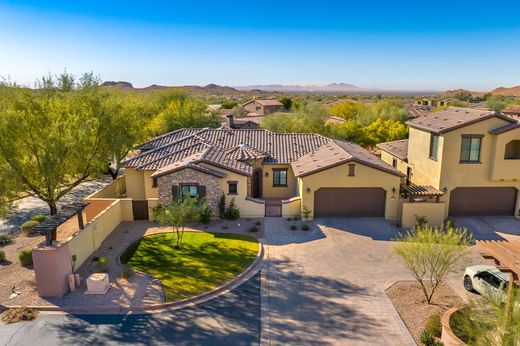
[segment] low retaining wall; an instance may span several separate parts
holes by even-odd
[[[423,216],[427,218],[428,224],[431,226],[441,226],[445,219],[445,203],[441,202],[440,203],[430,202],[402,202],[401,208],[401,226],[404,228],[411,228],[415,226],[416,222],[416,216],[421,217]]]
[[[281,201],[282,205],[282,217],[299,217],[301,214],[301,197],[294,197],[289,199],[283,200]]]
[[[467,345],[454,334],[451,328],[450,323],[450,319],[452,315],[456,312],[460,310],[460,308],[449,308],[444,314],[441,321],[442,327],[441,342],[446,346],[456,346]]]

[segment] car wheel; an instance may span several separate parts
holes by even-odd
[[[471,278],[469,276],[465,276],[463,281],[464,287],[467,291],[473,291],[473,287]]]

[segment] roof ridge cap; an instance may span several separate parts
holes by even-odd
[[[148,165],[158,161],[162,159],[167,156],[169,156],[188,149],[198,145],[205,145],[209,147],[211,147],[209,144],[201,142],[198,142],[184,148],[180,149],[168,154],[166,154],[157,158],[157,159],[151,161],[140,165],[135,168],[137,169],[141,168],[140,167]],[[190,155],[191,156],[196,154],[197,153]]]

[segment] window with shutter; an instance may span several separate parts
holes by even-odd
[[[199,198],[205,198],[206,194],[206,187],[204,186],[198,186],[198,194]]]
[[[177,185],[172,185],[172,200],[174,201],[178,200],[179,196],[179,186]]]

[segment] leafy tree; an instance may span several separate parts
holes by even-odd
[[[119,136],[118,127],[110,125],[113,109],[105,106],[106,94],[100,91],[92,74],[86,74],[76,82],[74,77],[65,73],[56,77],[45,77],[37,84],[42,88],[34,91],[13,86],[3,90],[2,94],[9,96],[0,98],[0,109],[2,113],[0,120],[0,181],[7,181],[10,188],[7,194],[29,191],[48,204],[51,214],[56,214],[58,200],[76,186],[90,177],[95,176],[106,170],[107,164],[113,154],[110,147],[114,136]]]
[[[374,145],[383,142],[397,140],[406,138],[408,134],[408,130],[406,126],[402,123],[398,121],[393,120],[389,120],[377,119],[365,128],[366,144]]]
[[[358,121],[352,119],[348,119],[344,124],[327,124],[327,136],[338,139],[357,143],[364,146],[368,144],[367,139],[364,128]]]
[[[508,103],[504,97],[496,96],[492,96],[487,98],[486,103],[486,107],[490,110],[497,112],[501,112],[502,110],[506,108]]]
[[[184,198],[180,198],[168,205],[160,206],[157,207],[154,212],[155,218],[158,223],[164,226],[172,227],[173,243],[175,248],[180,248],[184,235],[185,227],[188,223],[198,221],[199,217],[199,214],[203,212],[203,208],[205,207],[204,202],[198,200],[198,198],[193,198],[186,196]]]
[[[461,91],[454,94],[453,97],[454,98],[459,100],[462,101],[470,102],[473,98],[472,94],[470,92],[466,91]]]
[[[248,112],[244,107],[238,105],[234,107],[230,110],[230,112],[231,114],[238,118],[247,116]]]
[[[274,113],[266,116],[262,124],[263,127],[276,132],[309,133],[325,133],[325,124],[324,120],[328,115],[327,110],[316,103],[309,103],[303,106],[302,106],[292,113]]]
[[[222,109],[231,109],[237,106],[237,102],[232,100],[224,100],[221,105]]]
[[[278,99],[279,102],[283,104],[284,108],[288,111],[290,111],[292,107],[292,103],[293,103],[291,98],[284,96]]]
[[[454,228],[449,225],[446,228],[442,227],[431,227],[427,225],[421,225],[405,233],[397,239],[397,244],[393,247],[393,251],[401,261],[406,268],[409,269],[415,279],[419,284],[429,305],[431,304],[432,298],[436,290],[450,272],[454,271],[458,264],[464,259],[473,240],[471,236],[468,236],[466,229],[462,228]]]

